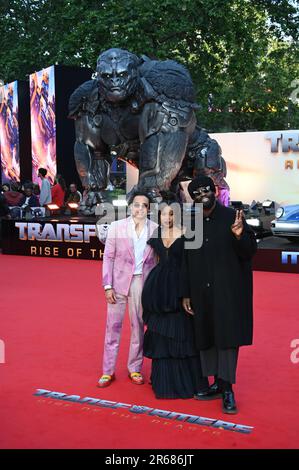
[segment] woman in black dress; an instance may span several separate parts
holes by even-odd
[[[183,253],[184,241],[184,234],[180,222],[181,218],[173,211],[173,199],[169,199],[160,205],[160,224],[148,242],[153,248],[158,258],[158,264],[150,273],[144,285],[142,296],[143,314],[143,319],[147,327],[144,339],[144,355],[152,359],[152,366],[151,379],[152,387],[157,398],[191,398],[200,389],[201,373],[201,368],[199,355],[195,350],[193,334],[193,318],[184,312],[179,295],[179,279]]]

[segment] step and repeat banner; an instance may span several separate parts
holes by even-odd
[[[20,181],[20,168],[19,145],[19,139],[18,92],[18,82],[15,81],[0,87],[0,140],[1,162],[1,178],[2,184],[7,182]]]

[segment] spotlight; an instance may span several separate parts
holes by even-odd
[[[262,204],[262,206],[266,215],[271,215],[269,214],[274,213],[275,209],[275,202],[267,199]]]
[[[50,215],[58,214],[60,210],[60,207],[56,204],[55,204],[49,203],[51,204],[47,204],[46,207],[49,214]]]
[[[79,204],[70,202],[70,203],[67,204],[67,205],[69,208],[71,212],[71,215],[73,215],[77,214],[79,206]]]
[[[274,201],[273,201],[266,199],[262,204],[262,206],[267,208],[270,207],[274,207]]]
[[[78,209],[79,205],[76,203],[68,203],[69,208],[74,209]]]

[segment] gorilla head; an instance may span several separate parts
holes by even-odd
[[[123,101],[131,96],[135,92],[138,78],[138,73],[137,69],[139,64],[139,60],[137,56],[123,49],[112,48],[102,53],[98,58],[96,71],[99,90],[102,97],[108,102],[117,103]]]

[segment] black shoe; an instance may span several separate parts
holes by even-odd
[[[222,397],[221,388],[220,390],[219,386],[217,382],[214,382],[209,388],[203,391],[197,392],[194,396],[195,399],[200,400],[212,400],[217,399]]]
[[[217,394],[219,394],[219,396],[222,396],[222,389],[218,381],[216,381],[208,388],[213,391]]]
[[[238,413],[234,396],[234,392],[232,390],[230,391],[224,391],[222,394],[222,407],[223,413],[230,414],[234,414]]]

